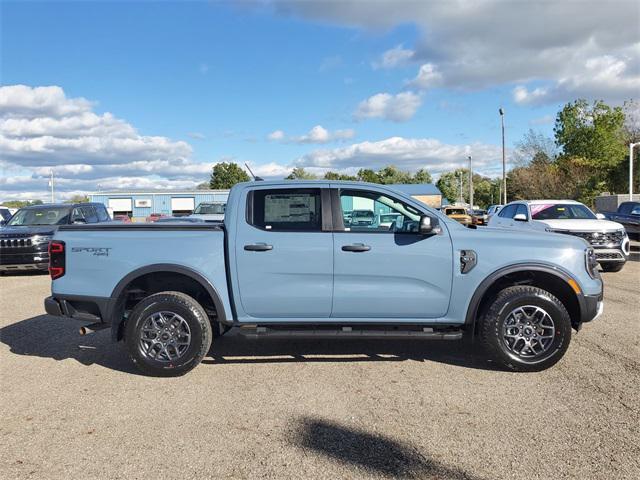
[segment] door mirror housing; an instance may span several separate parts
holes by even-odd
[[[525,214],[519,213],[521,214],[516,214],[513,218],[514,222],[515,221],[525,222],[529,220],[527,220],[527,216]]]
[[[606,218],[606,216],[604,214],[600,213],[596,213],[596,218],[599,220],[605,220]]]
[[[423,215],[420,217],[419,228],[419,233],[425,235],[434,234],[438,234],[441,230],[436,219],[427,215]]]

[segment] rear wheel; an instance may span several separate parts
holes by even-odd
[[[125,341],[130,357],[137,368],[146,374],[154,376],[177,376],[185,374],[199,364],[210,348],[212,337],[212,330],[209,319],[201,305],[191,297],[179,292],[162,292],[150,296],[138,303],[129,316],[125,328]]]
[[[625,264],[625,262],[617,262],[615,263],[604,263],[600,264],[601,267],[604,272],[617,272],[621,271]]]
[[[571,337],[571,319],[563,303],[550,293],[540,288],[528,286],[515,286],[504,289],[499,293],[481,318],[480,331],[482,342],[492,357],[508,369],[515,371],[539,371],[551,367],[560,360],[567,350]]]

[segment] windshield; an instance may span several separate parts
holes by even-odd
[[[530,206],[533,220],[540,220],[573,219],[598,219],[592,211],[585,206],[580,204],[533,204]]]
[[[225,212],[226,204],[220,204],[199,204],[194,211],[194,214],[224,214]]]
[[[48,208],[41,208],[21,209],[11,218],[7,225],[12,226],[47,225],[59,225],[69,223],[69,216],[71,211],[71,207],[52,207]]]

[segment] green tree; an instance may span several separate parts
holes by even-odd
[[[325,173],[324,178],[326,180],[348,180],[353,181],[357,180],[357,177],[355,176],[345,174],[341,174],[334,172],[330,171]]]
[[[599,179],[592,179],[588,182],[594,186],[600,183],[614,191],[614,173],[617,167],[624,161],[626,152],[625,139],[625,113],[622,107],[612,107],[601,101],[597,101],[590,105],[586,100],[580,99],[565,105],[557,115],[554,130],[556,143],[561,150],[560,160],[576,162],[592,170],[594,175]]]
[[[0,204],[6,207],[11,208],[21,208],[26,206],[35,205],[39,205],[43,204],[43,200],[35,200],[31,201],[27,200],[9,200],[5,201],[0,203]]]
[[[433,182],[431,174],[425,169],[419,169],[412,178],[411,178],[409,183],[422,184],[432,183]]]
[[[458,201],[469,202],[469,169],[460,168],[453,171],[446,172],[441,175],[436,185],[448,201],[453,203]],[[499,180],[493,180],[478,174],[473,174],[474,198],[474,205],[484,208],[499,201]],[[460,185],[462,182],[462,192]]]
[[[357,174],[357,180],[359,181],[373,183],[382,183],[377,173],[371,169],[360,169]]]
[[[289,175],[284,179],[289,180],[313,180],[318,178],[314,173],[308,172],[302,167],[295,167]]]
[[[211,177],[209,183],[209,187],[212,189],[229,189],[238,183],[248,181],[250,180],[248,174],[237,164],[233,162],[222,162],[213,166]]]
[[[65,203],[87,203],[90,201],[88,196],[86,195],[74,195],[69,199],[64,202]]]

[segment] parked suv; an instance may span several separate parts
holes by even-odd
[[[630,254],[630,242],[623,226],[616,222],[605,220],[603,214],[596,215],[587,207],[583,204],[572,200],[537,200],[511,202],[502,208],[497,215],[492,216],[488,225],[494,227],[520,228],[572,235],[582,238],[594,248],[596,259],[605,272],[616,272],[621,270],[625,264]]]
[[[81,204],[49,204],[25,207],[17,211],[0,231],[0,272],[24,270],[47,270],[49,261],[48,244],[52,236],[60,225],[77,224],[91,224],[111,221],[105,206],[99,203],[83,203]]]

